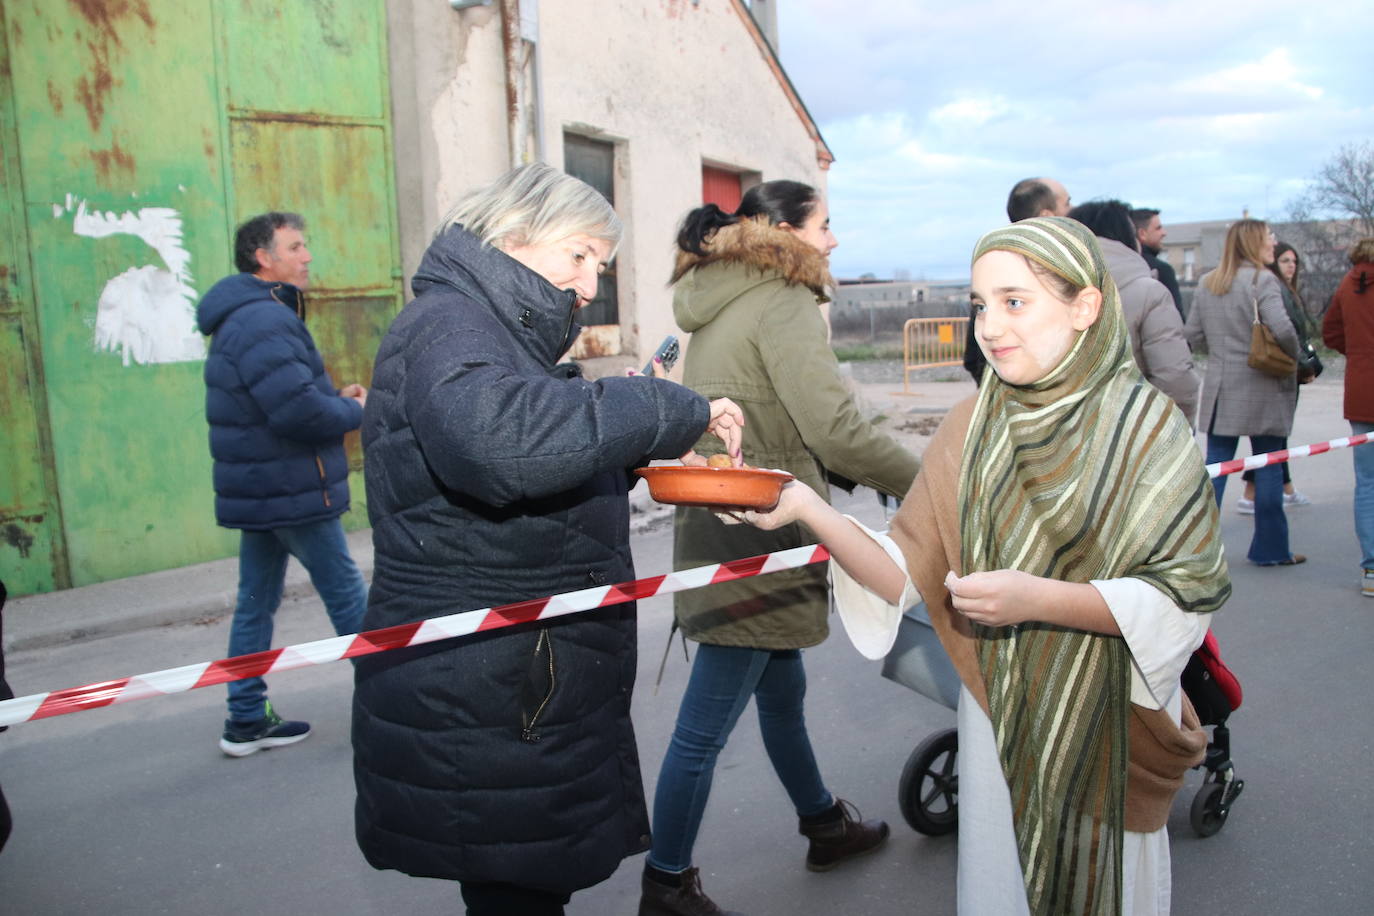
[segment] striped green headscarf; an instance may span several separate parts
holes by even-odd
[[[1184,610],[1207,613],[1220,607],[1230,592],[1211,484],[1187,423],[1169,398],[1145,382],[1134,363],[1117,290],[1092,234],[1076,221],[1054,217],[1026,220],[985,235],[975,248],[974,260],[992,249],[1017,253],[1082,287],[1094,286],[1104,294],[1100,318],[1078,338],[1060,364],[1038,382],[1015,387],[986,371],[965,444],[960,489],[963,572],[1015,569],[1070,583],[1135,576],[1158,588]],[[1002,768],[1010,789],[1014,824],[1032,914],[1108,914],[1121,912],[1122,845],[1129,703],[1129,652],[1123,639],[1029,622],[1018,627],[973,626]]]

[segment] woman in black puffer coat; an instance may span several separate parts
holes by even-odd
[[[674,383],[646,376],[585,381],[574,366],[556,363],[576,335],[573,312],[595,296],[598,273],[619,242],[621,225],[606,200],[588,186],[540,163],[515,170],[461,202],[428,250],[412,285],[417,297],[400,313],[381,344],[362,428],[375,563],[365,630],[633,579],[627,495],[633,469],[655,459],[680,457],[709,428],[737,455],[742,414],[728,401],[711,402]],[[358,844],[373,867],[459,881],[470,913],[560,913],[571,893],[609,877],[624,857],[648,849],[648,822],[629,706],[636,669],[635,606],[631,603],[359,659],[353,720]]]

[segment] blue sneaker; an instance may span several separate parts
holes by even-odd
[[[219,744],[222,752],[231,757],[244,757],[263,749],[285,746],[304,740],[310,733],[310,726],[307,722],[283,720],[272,708],[270,702],[266,702],[264,718],[246,723],[226,719],[224,732]]]

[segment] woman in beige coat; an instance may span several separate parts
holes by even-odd
[[[1207,463],[1232,459],[1240,436],[1249,435],[1253,454],[1286,449],[1296,406],[1296,374],[1275,378],[1247,365],[1255,311],[1285,352],[1296,357],[1298,337],[1285,309],[1278,280],[1265,266],[1274,259],[1275,238],[1264,221],[1243,219],[1229,227],[1219,268],[1201,277],[1185,327],[1185,335],[1193,349],[1205,348],[1209,353],[1199,415],[1199,428],[1207,432]],[[1281,469],[1276,464],[1255,471],[1255,529],[1247,558],[1260,566],[1288,566],[1304,563],[1305,556],[1290,551],[1287,520],[1284,513]],[[1226,483],[1224,475],[1213,480],[1219,507]]]
[[[918,460],[864,419],[840,378],[819,305],[830,280],[827,259],[836,242],[829,229],[826,204],[812,187],[792,181],[769,181],[750,189],[733,215],[709,204],[688,214],[679,233],[674,295],[675,318],[692,336],[685,358],[684,384],[706,397],[731,396],[744,412],[743,459],[748,465],[785,470],[824,494],[827,470],[895,496],[906,492],[918,469]],[[799,832],[810,840],[806,863],[811,870],[828,870],[848,858],[876,848],[889,834],[885,822],[861,820],[851,805],[832,796],[821,777],[804,723],[805,674],[800,651],[827,638],[828,589],[823,568],[807,567],[680,593],[674,602],[678,626],[700,645],[657,785],[653,814],[653,838],[643,882],[640,914],[704,914],[721,912],[701,890],[692,854],[718,755],[751,697],[756,701],[764,748],[799,817]],[[679,570],[813,543],[799,524],[768,533],[740,526],[726,527],[707,510],[691,508],[676,512],[674,563]],[[721,451],[719,446],[703,439],[696,447],[703,454]]]

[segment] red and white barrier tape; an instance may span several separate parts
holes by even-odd
[[[1284,462],[1294,458],[1324,453],[1333,449],[1356,446],[1367,443],[1369,439],[1369,434],[1358,434],[1348,437],[1334,439],[1324,442],[1250,456],[1243,459],[1237,459],[1211,464],[1206,466],[1209,477],[1217,477]]]
[[[310,642],[254,654],[206,662],[0,702],[0,725],[14,724],[220,684],[236,680],[356,657],[599,608],[826,561],[830,555],[822,546],[804,546],[778,552],[495,607],[464,612],[408,624]]]
[[[0,726],[4,726],[199,688],[472,634],[478,632],[555,617],[826,561],[830,555],[823,546],[812,545],[605,586],[467,612],[351,635],[346,635],[253,654],[175,668],[0,702]],[[1209,476],[1215,477],[1369,442],[1367,433],[1206,466]]]

